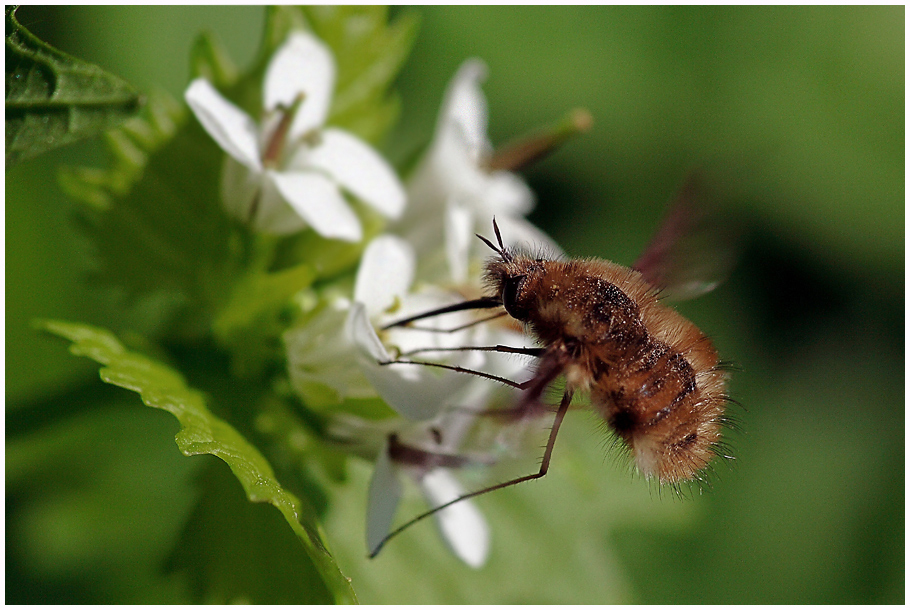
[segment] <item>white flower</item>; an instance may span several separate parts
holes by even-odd
[[[351,342],[345,328],[346,321],[349,316],[351,302],[347,299],[338,299],[320,304],[312,311],[304,323],[293,327],[284,333],[283,340],[286,347],[289,377],[294,390],[308,403],[321,402],[337,403],[346,398],[374,398],[377,394],[360,369],[357,347]],[[326,387],[333,389],[334,396],[325,392]]]
[[[229,212],[264,232],[279,234],[294,232],[308,225],[325,237],[358,242],[363,235],[360,222],[343,195],[342,189],[390,218],[399,218],[405,204],[405,194],[394,171],[374,150],[351,134],[336,128],[324,127],[333,93],[336,69],[331,52],[309,33],[295,32],[275,54],[265,74],[263,105],[266,115],[261,125],[219,94],[209,82],[201,78],[194,80],[185,93],[185,99],[204,128],[228,155],[224,170],[222,187],[224,203]]]
[[[420,254],[422,266],[430,274],[435,274],[442,254],[452,280],[458,283],[467,280],[469,260],[483,260],[490,252],[474,237],[475,233],[489,234],[494,215],[501,228],[507,246],[523,242],[551,248],[554,253],[560,250],[549,238],[523,218],[533,207],[534,195],[520,177],[508,171],[488,169],[492,148],[487,136],[487,104],[480,86],[486,75],[486,68],[482,61],[473,58],[464,63],[449,84],[439,116],[433,141],[407,186],[411,209],[399,228]],[[445,250],[439,248],[440,242],[445,244]]]
[[[332,387],[340,397],[363,397],[378,395],[402,417],[373,423],[342,414],[333,418],[330,435],[359,450],[360,455],[377,455],[376,466],[370,487],[367,515],[367,540],[371,553],[389,532],[402,494],[401,477],[411,479],[421,489],[431,509],[465,494],[453,471],[464,464],[494,462],[498,439],[489,448],[482,443],[470,458],[463,443],[478,421],[477,412],[489,408],[491,395],[504,389],[494,382],[459,372],[408,364],[381,365],[397,354],[420,348],[439,348],[497,344],[521,345],[522,334],[481,324],[455,332],[428,332],[413,328],[377,329],[391,321],[459,302],[460,296],[431,285],[412,287],[417,262],[413,248],[400,238],[384,234],[371,241],[365,249],[355,281],[353,300],[340,298],[285,335],[291,381],[299,393],[306,397],[308,383]],[[490,530],[477,508],[469,500],[456,503],[434,515],[444,540],[457,556],[471,566],[483,565],[489,550]],[[470,351],[426,355],[426,359],[513,378],[527,365],[517,356]],[[474,320],[470,312],[459,312],[421,321],[423,327],[442,329],[454,328]],[[389,452],[392,437],[413,448],[411,461],[399,459]],[[413,455],[425,455],[426,462],[414,462]],[[495,428],[496,420],[484,420]]]
[[[413,249],[400,238],[384,235],[373,239],[364,251],[356,278],[353,299],[338,297],[319,306],[305,321],[284,333],[290,380],[298,393],[307,398],[313,385],[328,386],[341,398],[366,398],[378,395],[397,411],[412,421],[430,420],[438,414],[444,400],[474,381],[469,375],[412,365],[379,365],[394,359],[388,349],[401,353],[416,348],[441,347],[457,347],[478,342],[478,330],[449,333],[432,333],[399,328],[385,331],[381,340],[374,327],[408,315],[438,308],[458,301],[460,297],[448,291],[428,285],[418,293],[411,292],[416,263]],[[482,367],[487,357],[479,352],[462,352],[446,360],[452,364],[473,368]],[[470,322],[470,313],[463,313],[427,321],[426,326],[449,327]]]
[[[466,492],[448,468],[422,469],[418,467],[408,467],[393,461],[390,455],[389,442],[380,451],[370,485],[367,518],[367,546],[370,553],[377,549],[391,529],[394,516],[402,495],[401,474],[409,474],[417,481],[429,506],[436,507],[458,498]],[[454,554],[471,567],[481,567],[485,562],[489,551],[490,537],[489,528],[481,513],[471,501],[467,500],[455,504],[433,515],[444,539]]]
[[[429,288],[419,293],[410,292],[416,261],[412,246],[398,238],[386,234],[373,240],[365,250],[355,285],[355,299],[346,325],[350,340],[360,347],[361,370],[382,398],[404,417],[398,430],[407,441],[417,443],[417,454],[424,451],[428,461],[424,464],[397,462],[390,451],[390,439],[380,449],[370,487],[367,516],[367,545],[373,552],[390,530],[402,493],[400,476],[409,476],[418,484],[431,509],[463,495],[464,490],[449,469],[431,462],[440,455],[457,455],[462,438],[476,416],[465,409],[450,409],[460,397],[481,398],[474,387],[477,378],[461,373],[408,364],[379,365],[394,359],[373,326],[452,303],[444,291]],[[489,549],[489,529],[481,514],[470,501],[462,501],[434,515],[444,539],[455,554],[469,565],[478,567],[484,563]],[[452,333],[423,332],[413,329],[391,329],[383,332],[384,340],[401,352],[416,348],[437,347],[454,347],[477,344],[478,329],[474,328]],[[446,362],[474,369],[483,367],[486,359],[482,352],[459,352]],[[469,321],[469,314],[463,313],[447,316],[445,321],[430,318],[425,324],[437,328],[450,328]]]
[[[418,348],[460,347],[476,341],[476,330],[472,329],[452,333],[419,331],[405,328],[397,328],[384,331],[384,340],[380,339],[374,328],[409,315],[428,311],[457,302],[459,298],[446,291],[429,286],[418,292],[410,292],[416,265],[415,255],[409,243],[390,235],[376,237],[365,249],[355,283],[354,298],[347,321],[348,338],[359,348],[360,369],[380,396],[395,410],[411,421],[426,421],[438,415],[446,400],[473,381],[470,375],[408,364],[382,365],[378,363],[395,360],[385,345],[393,346],[400,354]],[[445,361],[450,364],[475,369],[484,366],[485,356],[479,352],[460,352]],[[451,328],[471,321],[470,313],[461,313],[428,320],[424,326],[436,328]]]

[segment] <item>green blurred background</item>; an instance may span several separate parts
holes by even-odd
[[[593,130],[525,173],[540,200],[532,219],[574,256],[598,256],[629,264],[647,241],[669,199],[692,169],[701,170],[744,231],[738,267],[723,288],[679,308],[714,338],[721,354],[739,367],[731,385],[741,429],[731,434],[736,468],[721,467],[713,489],[690,500],[676,501],[617,467],[591,417],[573,413],[560,436],[551,472],[544,480],[478,500],[495,533],[489,566],[473,572],[446,553],[428,523],[415,528],[371,563],[363,557],[363,512],[370,465],[353,462],[348,484],[331,488],[327,539],[363,602],[572,603],[904,603],[904,7],[630,7],[413,8],[423,25],[399,85],[403,101],[402,125],[386,144],[392,159],[404,159],[430,135],[445,84],[465,58],[476,55],[488,62],[491,139],[500,144],[580,106],[592,111]],[[97,143],[84,143],[20,164],[6,173],[7,602],[180,601],[183,583],[160,571],[196,497],[192,478],[207,458],[183,458],[172,444],[177,422],[124,392],[100,388],[95,365],[69,356],[62,343],[33,332],[28,323],[33,317],[58,317],[118,327],[115,300],[83,286],[86,247],[72,228],[72,205],[56,187],[56,168],[63,163],[101,163]],[[18,21],[62,50],[98,64],[144,90],[159,85],[178,97],[187,83],[189,45],[202,28],[214,30],[241,66],[252,60],[265,14],[262,7],[22,7]]]

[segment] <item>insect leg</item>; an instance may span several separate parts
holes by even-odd
[[[517,389],[525,389],[536,380],[534,379],[521,383],[502,377],[483,372],[454,365],[424,361],[404,360],[390,360],[388,361],[380,361],[379,364],[383,366],[398,364],[409,364],[427,366],[445,369],[474,375],[491,380],[500,382]]]
[[[369,558],[374,558],[388,541],[413,525],[429,516],[434,514],[458,502],[524,482],[541,478],[547,474],[557,434],[561,424],[567,412],[572,396],[571,392],[566,392],[563,397],[553,423],[540,468],[538,472],[520,477],[464,495],[443,504],[417,516],[387,535],[369,554]]]
[[[499,382],[518,389],[525,389],[538,382],[537,378],[533,378],[525,382],[519,383],[506,378],[459,366],[433,362],[397,359],[386,361],[380,361],[379,364],[385,366],[395,364],[410,364],[427,366],[446,369],[473,375]],[[470,346],[450,348],[423,348],[407,352],[406,356],[421,352],[430,351],[483,351],[518,354],[536,357],[542,357],[545,348],[519,348],[500,345],[494,346]]]

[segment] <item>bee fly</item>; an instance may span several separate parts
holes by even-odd
[[[694,187],[691,180],[676,201],[662,227],[631,269],[602,259],[548,260],[505,247],[494,218],[493,225],[497,243],[477,235],[496,255],[485,264],[484,280],[489,296],[430,311],[390,324],[386,328],[406,326],[417,320],[461,310],[499,308],[523,325],[541,347],[519,348],[504,346],[454,348],[521,354],[539,357],[535,375],[524,384],[447,364],[399,359],[385,364],[406,362],[456,370],[497,380],[524,391],[509,412],[519,415],[539,409],[542,394],[559,375],[565,377],[565,389],[554,418],[539,471],[470,493],[423,513],[389,534],[369,556],[374,557],[388,540],[420,520],[459,501],[541,477],[547,473],[557,434],[575,392],[587,392],[592,407],[630,450],[642,475],[672,485],[689,480],[702,480],[704,470],[715,455],[722,452],[721,429],[726,423],[726,374],[711,341],[694,324],[659,300],[662,289],[689,297],[717,286],[693,281],[686,268],[672,269],[699,221],[698,209],[691,205]]]

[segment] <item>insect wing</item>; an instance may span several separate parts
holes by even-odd
[[[697,297],[714,289],[728,276],[735,262],[735,230],[730,221],[721,218],[707,206],[705,192],[696,176],[691,175],[670,206],[661,226],[632,268],[640,272],[650,284],[661,290],[663,294],[675,300],[683,300]]]

